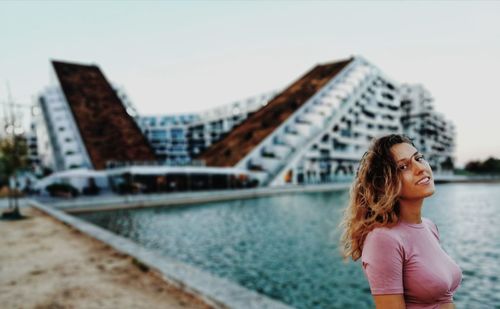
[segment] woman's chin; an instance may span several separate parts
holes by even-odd
[[[433,195],[435,192],[435,188],[433,184],[432,186],[427,189],[423,192],[422,193],[423,198],[429,197]]]
[[[433,195],[435,193],[435,189],[434,188],[424,197],[429,197]]]
[[[417,193],[418,192],[414,192],[413,194],[405,196],[406,195],[402,195],[401,194],[400,199],[405,200],[415,200],[424,199],[431,196],[435,193],[435,189],[433,185],[432,187],[425,190],[423,190]]]

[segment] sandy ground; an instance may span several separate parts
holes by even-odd
[[[0,308],[182,308],[211,308],[200,301],[168,284],[153,272],[145,269],[136,263],[129,257],[119,253],[108,246],[77,231],[34,209],[24,207],[21,212],[29,217],[25,220],[15,221],[0,221]]]

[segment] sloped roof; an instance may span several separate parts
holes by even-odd
[[[198,159],[204,160],[207,166],[234,166],[249,153],[302,105],[351,62],[353,58],[345,60],[316,66],[275,97],[265,106],[250,116],[223,138],[206,149],[203,153],[198,156]]]
[[[99,68],[94,65],[84,65],[55,61],[51,61],[73,115],[91,161],[95,169],[104,169],[107,161],[149,161],[156,160],[153,150],[132,117],[127,113],[123,104]]]

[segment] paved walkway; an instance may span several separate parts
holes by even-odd
[[[0,292],[1,308],[170,308],[177,309],[188,308],[209,309],[210,307],[196,298],[165,282],[160,276],[127,255],[120,253],[103,243],[91,238],[36,210],[26,207],[21,210],[28,219],[13,221],[0,220]]]

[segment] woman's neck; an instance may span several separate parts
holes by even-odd
[[[400,199],[399,202],[400,206],[400,210],[399,219],[405,222],[410,223],[419,224],[422,222],[421,217],[421,211],[423,204],[423,199],[413,200],[406,200]]]

